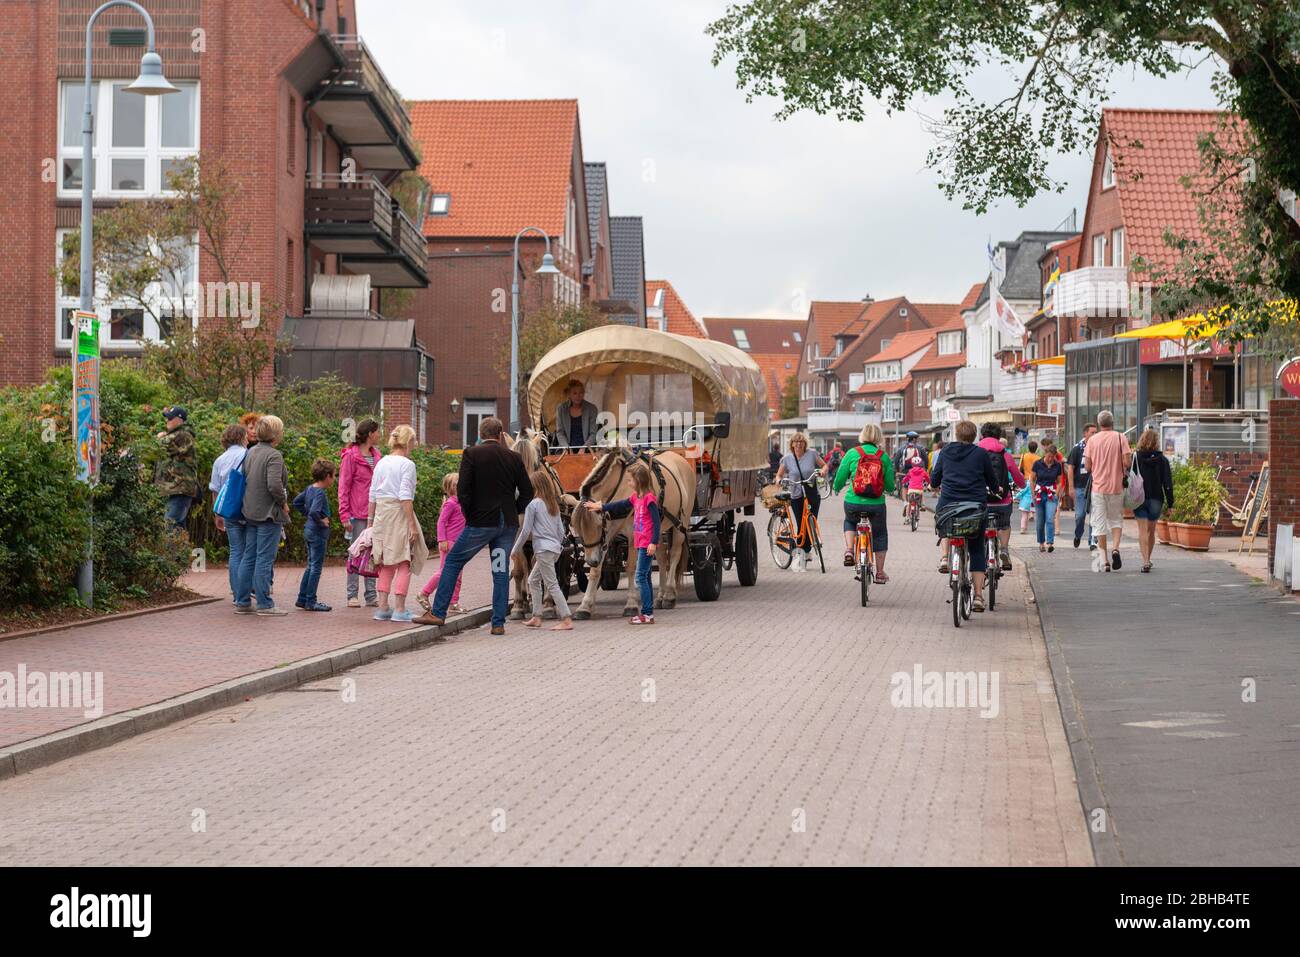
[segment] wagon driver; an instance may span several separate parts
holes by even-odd
[[[565,400],[558,405],[555,414],[555,425],[554,429],[558,446],[581,448],[596,444],[596,434],[599,411],[596,405],[585,400],[585,385],[577,379],[571,379],[566,386]]]

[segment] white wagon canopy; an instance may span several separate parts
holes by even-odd
[[[630,429],[639,430],[645,444],[668,445],[699,438],[697,433],[684,437],[683,430],[699,423],[713,424],[721,412],[731,416],[727,438],[710,437],[703,443],[712,458],[730,471],[767,468],[768,402],[762,371],[745,352],[724,343],[624,325],[606,325],[577,334],[554,347],[536,365],[529,380],[528,403],[533,427],[549,433],[555,431],[555,410],[564,401],[568,383],[575,379],[584,384],[587,399],[624,435]]]

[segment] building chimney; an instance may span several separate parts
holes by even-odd
[[[874,299],[869,293],[864,295],[861,301],[868,305],[874,303]]]

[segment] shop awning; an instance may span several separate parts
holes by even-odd
[[[1143,339],[1200,340],[1212,338],[1220,332],[1220,325],[1216,323],[1205,325],[1206,320],[1203,315],[1177,319],[1117,334],[1115,339]],[[1198,326],[1202,327],[1199,332],[1193,332]]]
[[[1062,353],[1061,355],[1053,356],[1040,359],[1030,360],[1027,365],[1034,366],[1064,366],[1065,362],[1065,357]]]

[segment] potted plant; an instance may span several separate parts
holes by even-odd
[[[1168,528],[1172,543],[1191,550],[1208,550],[1219,508],[1219,503],[1227,492],[1217,478],[1215,469],[1208,465],[1188,465],[1177,465],[1173,471],[1174,505],[1169,511]]]

